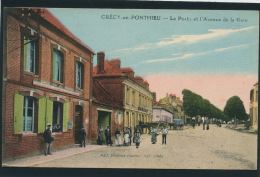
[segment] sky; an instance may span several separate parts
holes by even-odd
[[[121,58],[121,67],[132,67],[137,75],[141,76],[150,83],[150,90],[157,93],[157,101],[168,93],[173,93],[182,98],[182,89],[188,89],[200,95],[219,108],[223,110],[227,100],[234,95],[239,96],[243,102],[248,114],[249,112],[249,99],[250,91],[258,80],[258,72],[259,16],[257,11],[207,10],[161,10],[127,9],[49,9],[70,31],[82,41],[94,50],[95,52],[104,51],[107,59]],[[96,64],[96,55],[94,58],[94,67]]]

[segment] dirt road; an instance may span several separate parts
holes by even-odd
[[[86,152],[36,165],[34,167],[60,167],[93,168],[146,168],[169,169],[244,169],[253,170],[257,168],[257,135],[239,132],[222,127],[216,127],[215,125],[211,125],[209,130],[202,130],[202,126],[198,126],[193,129],[191,127],[187,127],[183,130],[170,130],[167,139],[167,145],[161,145],[161,135],[159,135],[157,144],[151,144],[150,139],[151,139],[150,135],[142,135],[140,148],[136,149],[134,145],[127,147],[108,147]]]

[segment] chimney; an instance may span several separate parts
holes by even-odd
[[[144,81],[144,86],[148,89],[149,89],[149,85],[148,81]]]
[[[134,73],[133,69],[129,67],[124,67],[126,68],[121,68],[121,71],[122,73],[130,78],[134,79]]]
[[[100,74],[104,73],[104,67],[105,53],[102,51],[101,51],[97,53],[97,73]]]
[[[134,78],[136,82],[139,82],[137,83],[143,84],[143,78],[139,76],[135,76]]]
[[[121,60],[119,58],[117,59],[113,59],[109,62],[111,63],[117,67],[120,68],[121,64]]]

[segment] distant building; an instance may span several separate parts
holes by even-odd
[[[46,9],[26,8],[8,8],[4,10],[4,24],[3,28],[4,34],[4,53],[3,62],[4,66],[3,77],[3,104],[2,137],[3,159],[8,159],[29,154],[43,152],[44,147],[43,134],[47,124],[51,124],[53,133],[55,140],[52,147],[55,149],[67,146],[72,146],[80,141],[79,131],[83,125],[89,130],[90,109],[91,101],[90,102],[92,76],[91,74],[94,51],[84,44],[76,37],[58,20]]]
[[[159,102],[162,105],[166,106],[166,107],[169,111],[173,112],[174,116],[174,118],[184,118],[185,120],[185,124],[186,122],[186,118],[183,108],[183,103],[180,99],[180,98],[175,95],[177,94],[166,94],[166,96],[165,97],[160,99]]]
[[[117,100],[120,105],[123,105],[123,127],[129,126],[133,127],[141,123],[152,122],[152,113],[153,95],[150,91],[148,82],[143,80],[143,78],[139,76],[134,76],[134,72],[132,68],[127,67],[125,68],[121,68],[121,60],[119,59],[105,60],[105,53],[100,51],[97,55],[97,66],[94,67],[93,72],[93,79],[98,81],[107,91],[115,100]],[[112,121],[117,119],[112,117],[110,124],[113,132],[116,128],[116,124]]]
[[[251,90],[250,95],[250,117],[251,127],[256,130],[258,130],[258,82],[253,86],[255,87]]]
[[[159,105],[155,105],[153,108],[153,120],[151,121],[162,121],[170,123],[174,122],[173,121],[173,113],[167,109]]]

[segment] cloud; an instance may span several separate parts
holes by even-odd
[[[184,59],[198,56],[205,55],[211,53],[220,52],[228,50],[232,50],[232,49],[244,47],[250,44],[244,44],[242,45],[233,46],[229,47],[216,49],[209,51],[202,52],[198,53],[195,53],[185,54],[179,57],[169,58],[161,59],[149,60],[142,62],[144,63],[148,63],[161,62],[170,61]]]
[[[215,38],[239,32],[249,30],[255,28],[255,26],[252,26],[250,27],[238,29],[210,29],[207,31],[211,33],[209,33],[197,35],[173,35],[173,36],[169,38],[165,38],[161,41],[154,44],[160,47],[169,45],[174,44],[181,43],[185,42],[184,43],[192,44],[190,43],[197,43],[203,40]],[[167,40],[164,40],[165,39]]]
[[[204,34],[194,35],[173,35],[167,38],[164,38],[159,41],[160,42],[152,43],[146,43],[133,48],[129,48],[117,50],[116,52],[126,53],[130,52],[134,52],[152,49],[153,48],[163,47],[168,46],[174,44],[178,44],[182,43],[187,44],[197,43],[201,41],[206,40],[217,38],[229,35],[240,32],[250,30],[256,28],[256,26],[252,26],[248,27],[239,29],[210,29],[209,28],[208,33]]]
[[[138,47],[133,48],[129,48],[125,49],[116,50],[116,52],[124,53],[133,52],[141,51],[150,49],[152,45],[151,43],[149,44],[148,42],[147,44],[143,44]]]

